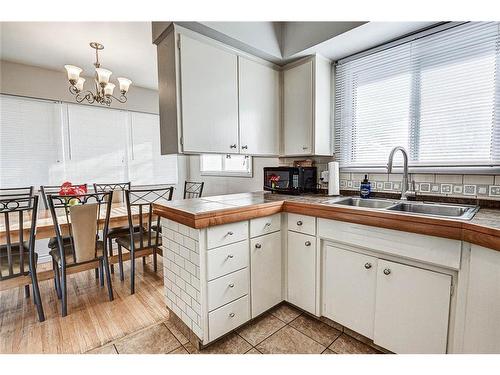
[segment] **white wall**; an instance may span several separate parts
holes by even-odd
[[[0,60],[0,93],[46,99],[62,101],[74,102],[74,97],[68,90],[69,85],[64,68],[58,71]],[[131,110],[159,114],[159,104],[158,91],[135,86],[131,86],[129,93],[127,95],[128,99],[126,103],[122,104],[114,101],[111,106],[113,108]],[[86,77],[86,87],[90,87],[93,78]],[[99,104],[93,104],[97,106],[102,106]]]
[[[263,190],[263,168],[266,167],[278,166],[279,158],[273,158],[253,157],[253,177],[234,177],[212,176],[202,176],[200,172],[200,156],[196,155],[185,156],[189,159],[189,181],[205,181],[203,196],[208,196],[246,192],[259,191]]]

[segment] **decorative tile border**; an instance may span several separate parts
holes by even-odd
[[[417,193],[436,196],[459,197],[483,199],[500,200],[500,176],[468,175],[440,175],[426,174],[422,175],[414,174],[411,177],[415,185],[415,189]],[[397,193],[401,191],[401,186],[402,174],[367,174],[371,183],[372,191]],[[358,191],[362,178],[364,178],[364,174],[352,173],[340,173],[340,188],[343,190],[349,190]]]

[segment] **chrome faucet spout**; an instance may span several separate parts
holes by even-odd
[[[397,146],[392,149],[390,153],[388,162],[387,167],[388,173],[392,173],[393,169],[393,162],[394,156],[397,151],[401,151],[403,158],[403,177],[401,191],[401,200],[407,200],[408,196],[415,196],[415,191],[409,191],[408,164],[408,155],[406,149],[400,146]]]

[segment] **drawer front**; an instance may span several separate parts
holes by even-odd
[[[208,280],[211,280],[249,266],[249,249],[248,251],[249,241],[245,240],[240,242],[212,249],[207,252],[207,276]]]
[[[246,322],[250,319],[249,307],[249,297],[247,295],[243,297],[209,313],[209,341],[212,341],[236,328]]]
[[[248,239],[248,221],[239,222],[215,226],[207,229],[207,248],[210,249],[217,247],[226,245]]]
[[[290,213],[288,215],[288,229],[293,231],[310,235],[315,235],[316,231],[315,221],[315,217],[308,216]]]
[[[410,259],[457,270],[460,268],[461,250],[461,241],[394,230],[319,218],[318,221],[318,234],[321,238],[328,239],[351,245],[367,248],[371,250],[408,259]]]
[[[250,236],[251,238],[281,230],[281,214],[278,213],[274,215],[260,218],[252,219],[250,222]]]
[[[244,295],[248,294],[249,288],[249,272],[248,267],[244,269],[240,270],[208,282],[208,307],[209,311],[215,310],[221,306],[226,304],[243,296]]]

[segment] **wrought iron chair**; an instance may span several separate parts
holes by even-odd
[[[129,234],[117,238],[120,275],[120,279],[124,281],[123,264],[123,248],[129,251],[131,262],[130,266],[131,284],[131,294],[135,294],[135,260],[137,256],[136,251],[148,249],[152,249],[153,253],[153,259],[154,271],[157,272],[157,253],[162,252],[159,248],[161,245],[161,237],[159,232],[152,229],[155,224],[156,228],[160,228],[160,217],[153,218],[152,210],[152,206],[154,202],[171,201],[174,187],[165,187],[167,188],[143,189],[134,189],[125,191],[125,195],[127,208],[129,227]],[[132,209],[137,209],[139,218],[139,231],[134,231],[133,216]],[[145,224],[143,216],[147,213],[148,214],[146,223]],[[153,226],[153,220],[156,222]]]
[[[185,181],[184,194],[184,199],[197,198],[201,197],[203,192],[204,182],[193,182]]]
[[[47,198],[56,233],[57,247],[49,252],[53,260],[57,294],[62,301],[62,316],[67,316],[67,276],[68,270],[74,267],[75,273],[94,268],[97,262],[100,275],[100,285],[104,287],[104,272],[105,270],[109,301],[113,300],[113,294],[107,248],[107,236],[109,224],[113,191],[102,193],[94,193],[79,195],[48,195]],[[102,241],[99,240],[99,231],[102,223]],[[70,238],[69,244],[64,243],[65,236]]]
[[[119,190],[122,194],[122,202],[126,201],[125,200],[125,191],[131,189],[131,182],[127,182],[123,183],[117,183],[101,184],[93,183],[95,193],[112,191],[116,193]],[[110,228],[108,232],[108,243],[109,255],[113,257],[113,239],[128,234],[129,230],[129,226],[121,226],[123,227]],[[114,273],[114,265],[111,265],[111,273]],[[138,230],[139,228],[137,227],[133,230]]]
[[[0,195],[0,213],[3,217],[5,230],[6,244],[0,245],[0,283],[7,280],[17,277],[30,277],[33,290],[34,300],[37,310],[40,323],[45,320],[38,283],[36,271],[37,259],[37,255],[35,251],[35,244],[36,226],[38,203],[38,196],[33,196],[33,188],[28,189],[28,193],[23,195],[20,189],[2,189],[3,194],[6,190],[15,190],[15,192]],[[29,228],[24,228],[25,216],[31,221]],[[25,295],[29,296],[29,285],[25,285]],[[25,234],[30,238],[25,242]],[[11,225],[16,221],[18,225]],[[17,231],[17,235],[11,232]],[[26,229],[30,232],[26,234]]]

